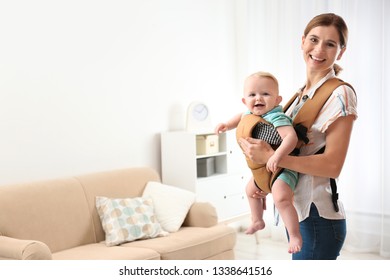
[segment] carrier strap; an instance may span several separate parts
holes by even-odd
[[[333,92],[336,88],[342,85],[346,85],[354,90],[352,86],[338,78],[332,78],[323,83],[316,91],[312,98],[307,98],[303,105],[300,109],[296,115],[293,120],[294,127],[300,140],[295,152],[297,153],[304,142],[306,144],[310,141],[307,137],[307,132],[312,126],[322,108]],[[337,192],[337,186],[335,178],[329,178],[332,192],[332,201],[335,211],[339,213],[339,207],[337,202],[339,196]],[[284,107],[284,111],[285,113],[288,109],[297,98],[301,95],[297,92],[286,104]],[[315,153],[320,154],[325,151],[325,146]]]
[[[332,201],[334,208],[335,212],[339,212],[339,207],[337,202],[338,200],[339,195],[337,191],[337,187],[336,180],[333,178],[328,178],[330,179],[330,183],[332,194]],[[314,154],[322,154],[325,150],[325,146],[318,151]]]
[[[342,85],[346,85],[353,89],[351,85],[345,82],[338,78],[331,78],[322,84],[315,92],[312,98],[307,98],[303,106],[299,110],[293,120],[294,127],[300,140],[306,144],[309,141],[306,135],[307,132],[312,126],[322,108],[333,92],[336,88]],[[301,95],[297,92],[286,104],[283,109],[285,113],[288,109],[297,98]],[[301,146],[299,144],[298,148]]]

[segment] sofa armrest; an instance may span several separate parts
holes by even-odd
[[[210,227],[216,225],[218,222],[218,218],[216,210],[214,206],[207,202],[195,202],[191,207],[183,223],[183,226],[198,227]]]
[[[42,242],[38,241],[30,240],[24,240],[12,238],[4,236],[0,236],[0,259],[21,260],[51,260],[52,256],[51,252],[48,246]]]

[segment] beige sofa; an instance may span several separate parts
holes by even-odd
[[[153,260],[164,259],[168,260],[191,259],[234,259],[233,249],[236,241],[236,233],[234,229],[226,225],[217,223],[216,211],[210,204],[197,202],[192,205],[183,224],[177,232],[171,233],[167,236],[133,241],[117,246],[105,246],[105,234],[95,204],[95,197],[100,196],[116,198],[138,197],[142,195],[144,188],[148,181],[160,181],[159,175],[152,169],[143,167],[116,170],[66,178],[7,186],[0,186],[0,259],[20,259],[91,260],[106,259],[116,260],[120,259],[129,260]]]

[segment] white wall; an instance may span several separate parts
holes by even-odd
[[[382,160],[383,164],[382,169],[381,183],[383,187],[381,195],[381,204],[383,208],[383,223],[382,232],[385,237],[382,239],[383,245],[380,252],[390,258],[390,203],[389,205],[390,197],[390,173],[388,172],[390,169],[390,150],[389,146],[390,138],[390,114],[384,114],[383,118],[381,131],[383,132],[382,145],[383,149]],[[381,102],[382,100],[382,111],[387,112],[390,104],[390,98],[389,94],[390,90],[390,83],[387,78],[390,77],[390,67],[386,62],[390,62],[390,38],[388,30],[383,32],[384,36],[383,49],[383,57],[387,67],[383,67],[382,80],[383,80],[382,89],[383,92]],[[390,11],[390,1],[384,1],[383,6],[383,17],[385,20],[384,25],[390,27],[390,19],[388,16],[388,11]]]
[[[217,0],[100,0],[36,1],[22,0],[10,1],[0,0],[0,185],[133,166],[150,166],[160,170],[160,131],[184,129],[187,107],[192,100],[202,100],[210,105],[214,122],[230,115],[236,103],[235,36],[235,1]]]
[[[388,112],[389,58],[388,13],[390,6],[388,0],[328,0],[99,0],[70,0],[66,1],[38,0],[0,0],[0,185],[133,166],[150,166],[160,170],[160,132],[185,128],[186,107],[194,100],[203,100],[211,107],[213,123],[225,119],[244,108],[240,103],[242,80],[249,73],[259,70],[270,71],[280,78],[282,95],[287,99],[304,81],[304,67],[300,52],[300,38],[305,24],[316,14],[329,11],[341,14],[351,28],[348,49],[341,62],[345,70],[341,77],[353,84],[358,93],[359,118],[355,125],[348,155],[339,184],[341,196],[349,215],[349,243],[360,244],[362,249],[376,247],[381,239],[381,252],[387,256],[390,250],[389,223],[389,153],[388,145],[390,116]],[[371,235],[376,236],[368,242],[360,241]]]

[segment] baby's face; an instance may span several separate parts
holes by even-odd
[[[280,104],[282,98],[279,95],[278,91],[278,87],[274,80],[270,78],[266,77],[260,77],[252,76],[247,78],[244,85],[244,96],[242,100],[243,102],[252,113],[256,115],[262,115],[268,112]]]

